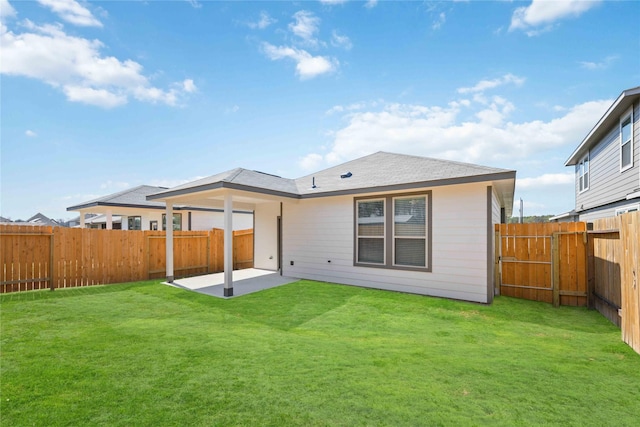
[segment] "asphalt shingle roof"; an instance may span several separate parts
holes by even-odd
[[[508,170],[452,161],[384,152],[379,152],[305,176],[296,180],[298,192],[302,195],[351,190],[422,183],[461,178],[479,177],[486,175],[513,172]],[[351,177],[341,179],[341,175],[351,172]],[[314,177],[316,188],[312,188]]]
[[[487,180],[495,179],[496,174],[512,174],[515,178],[515,171],[459,162],[384,152],[379,152],[296,179],[290,179],[255,171],[238,168],[155,193],[151,198],[158,198],[224,187],[252,189],[278,193],[290,197],[310,197],[332,193],[348,192],[385,187],[421,184],[449,183],[459,179],[468,181],[478,176],[481,181],[485,175]],[[340,178],[349,171],[352,175],[347,178]]]
[[[161,187],[144,185],[141,185],[136,187],[112,194],[91,200],[75,206],[68,207],[67,210],[71,211],[93,206],[108,205],[115,205],[136,206],[165,208],[165,202],[147,201],[146,196],[157,193],[166,189],[165,187]]]

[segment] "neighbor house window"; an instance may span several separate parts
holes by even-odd
[[[589,154],[580,162],[578,166],[579,184],[579,192],[586,191],[589,187],[589,175],[590,177],[589,169],[590,165],[589,164]]]
[[[182,227],[182,214],[180,213],[174,213],[173,216],[173,230],[176,231],[181,231]],[[166,232],[166,214],[162,214],[162,230]]]
[[[355,265],[396,269],[404,269],[426,271],[430,271],[430,228],[431,192],[400,195],[390,195],[381,197],[363,198],[355,198],[355,248],[354,261]]]
[[[620,124],[620,167],[621,171],[627,170],[633,166],[633,132],[632,130],[633,116],[632,109],[629,113],[622,117]]]
[[[635,212],[640,210],[640,204],[636,204],[638,205],[633,205],[618,209],[615,211],[616,215],[616,216],[631,212]]]
[[[128,230],[141,230],[141,217],[139,216],[129,216],[128,219]]]

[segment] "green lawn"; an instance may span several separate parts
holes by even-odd
[[[308,281],[303,281],[226,301],[150,282],[78,289],[2,295],[1,300],[1,422],[2,426],[105,425],[111,426],[314,425],[383,425],[387,426],[458,425],[638,425],[640,410],[640,357],[620,340],[620,332],[597,312],[500,297],[490,306]]]

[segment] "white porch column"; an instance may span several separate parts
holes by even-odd
[[[85,228],[85,213],[83,212],[80,213],[80,217],[79,224],[80,228]]]
[[[233,229],[232,218],[233,214],[232,199],[231,193],[227,192],[224,197],[224,296],[227,297],[233,296]]]
[[[170,202],[166,202],[166,274],[167,282],[172,283],[174,279],[174,266],[173,233],[173,204]]]
[[[111,230],[113,229],[112,211],[110,210],[109,209],[106,213],[106,229]]]

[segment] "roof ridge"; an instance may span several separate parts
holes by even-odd
[[[226,178],[221,181],[228,182],[233,182],[234,179],[244,171],[246,171],[246,169],[239,167],[236,168],[231,170],[230,172],[231,172],[229,176]]]

